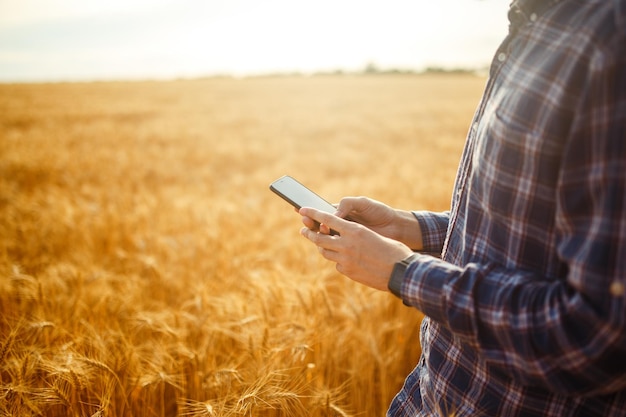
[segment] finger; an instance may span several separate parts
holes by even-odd
[[[317,222],[310,218],[305,216],[302,216],[302,222],[307,228],[311,230],[318,231],[320,225]]]
[[[348,214],[354,210],[355,206],[355,200],[357,200],[353,197],[344,197],[336,207],[337,209],[335,215],[342,218],[345,218]]]
[[[335,213],[335,216],[339,217],[352,222],[356,221],[355,218],[358,218],[359,213],[363,211],[364,208],[366,208],[369,199],[365,197],[344,197],[336,207],[337,209]]]
[[[316,232],[309,229],[305,227],[301,229],[301,234],[317,246],[322,248],[331,250],[335,251],[337,248],[337,237],[330,235]]]
[[[300,210],[300,214],[304,216],[308,217],[318,222],[318,223],[326,225],[329,229],[333,229],[341,234],[346,221],[332,214],[307,207],[305,207]]]
[[[319,227],[319,232],[327,235],[331,233],[331,229],[325,224],[320,224]]]
[[[337,262],[339,257],[339,254],[335,251],[318,246],[318,250],[321,255],[326,259],[333,262]]]

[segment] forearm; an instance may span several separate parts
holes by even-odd
[[[420,223],[412,212],[404,210],[396,210],[395,232],[394,235],[395,240],[399,241],[405,244],[415,251],[421,251],[424,247]]]

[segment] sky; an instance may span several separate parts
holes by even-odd
[[[382,69],[420,70],[430,66],[475,68],[486,66],[507,31],[508,0],[0,0],[0,82],[90,81],[95,80],[192,78],[219,74],[241,76],[280,72],[357,71],[371,63]]]

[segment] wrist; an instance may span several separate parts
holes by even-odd
[[[396,220],[397,234],[397,240],[405,244],[414,251],[421,251],[423,248],[423,243],[421,229],[420,225],[414,214],[412,212],[403,210],[396,210],[397,222]]]
[[[401,293],[402,287],[408,266],[420,255],[418,254],[414,253],[395,263],[388,281],[388,287],[389,291],[397,297],[402,299],[402,295]]]

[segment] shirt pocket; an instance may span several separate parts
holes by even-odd
[[[473,156],[468,209],[468,229],[474,234],[487,242],[489,257],[507,266],[514,267],[522,266],[534,269],[543,269],[550,261],[546,257],[555,241],[556,194],[559,172],[560,156],[539,132],[525,129],[502,118],[494,111],[479,133]]]

